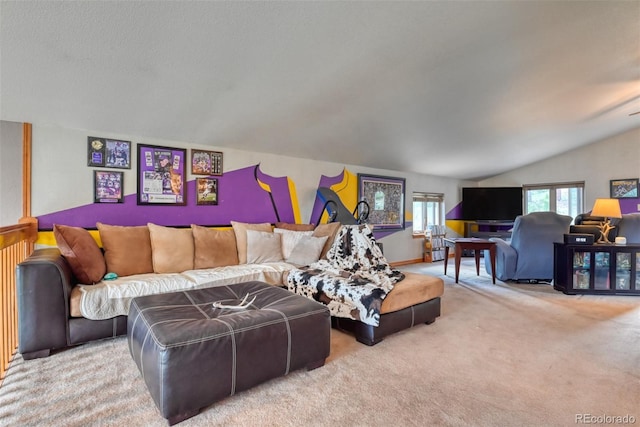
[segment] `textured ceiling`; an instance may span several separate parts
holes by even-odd
[[[572,2],[179,2],[0,2],[0,119],[95,130],[288,155],[342,163],[468,179],[494,175],[639,126],[640,115],[628,116],[640,108],[640,1]]]

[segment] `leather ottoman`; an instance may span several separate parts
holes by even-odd
[[[330,314],[326,306],[278,287],[255,281],[226,286],[138,297],[131,302],[127,325],[129,350],[161,414],[172,425],[198,414],[200,410],[217,401],[258,384],[301,368],[313,369],[322,366],[330,351]],[[214,303],[223,304],[222,308],[214,308]]]

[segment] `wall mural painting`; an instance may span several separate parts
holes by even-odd
[[[231,220],[252,223],[267,222],[274,223],[278,221],[289,222],[300,222],[300,212],[293,182],[287,177],[274,177],[261,172],[259,164],[232,171],[225,172],[223,176],[217,176],[217,205],[199,205],[195,197],[188,197],[184,206],[137,204],[138,194],[125,195],[123,203],[103,204],[89,204],[38,216],[39,231],[51,231],[55,223],[86,228],[95,228],[97,222],[115,225],[144,225],[150,222],[160,225],[175,226],[188,226],[193,223],[208,226],[228,226]],[[196,179],[186,182],[186,194],[197,195]],[[39,237],[38,243],[45,244],[50,237]]]
[[[357,179],[356,175],[352,173],[345,168],[340,175],[332,177],[322,175],[317,188],[325,187],[329,188],[337,194],[341,201],[349,211],[354,211],[357,201]],[[328,218],[327,213],[322,210],[325,202],[317,192],[309,223],[316,224],[319,218],[321,223],[326,223]]]

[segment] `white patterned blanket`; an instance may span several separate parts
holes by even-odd
[[[381,304],[385,297],[404,276],[401,272],[391,269],[377,244],[370,228],[365,225],[344,225],[340,230],[325,260],[321,260],[313,264],[290,271],[286,280],[288,289],[297,294],[311,298],[328,306],[332,316],[354,319],[373,326],[379,326]]]

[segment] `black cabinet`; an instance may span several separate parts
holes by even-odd
[[[559,243],[554,243],[554,288],[567,294],[607,294],[640,295],[640,245],[609,245],[605,244],[587,245],[579,245]]]

